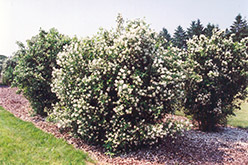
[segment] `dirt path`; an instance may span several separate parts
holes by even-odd
[[[63,138],[76,147],[88,152],[91,157],[102,163],[98,164],[143,164],[141,165],[150,164],[244,164],[248,165],[248,130],[235,128],[231,127],[223,128],[222,131],[215,133],[205,133],[200,131],[194,130],[187,131],[183,137],[179,137],[174,144],[169,139],[160,145],[158,149],[145,149],[112,158],[106,156],[100,147],[90,146],[83,141],[70,136],[69,134],[63,133],[65,134],[60,133],[56,125],[52,123],[46,122],[44,118],[37,116],[33,117],[29,115],[29,102],[21,95],[16,94],[16,88],[0,87],[0,105],[12,113],[17,117],[23,120],[32,122],[39,128],[54,135],[59,138]]]

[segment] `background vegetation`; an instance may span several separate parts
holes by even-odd
[[[176,29],[172,36],[165,27],[164,27],[160,33],[161,37],[162,36],[169,42],[170,42],[175,46],[179,48],[186,48],[186,42],[187,40],[192,38],[194,35],[199,36],[202,34],[208,37],[212,36],[212,30],[216,28],[217,29],[219,29],[218,25],[215,25],[211,23],[208,23],[206,27],[203,26],[199,18],[195,21],[192,21],[189,27],[185,30],[179,25]],[[243,38],[248,37],[248,26],[246,18],[245,20],[240,14],[236,16],[234,21],[232,25],[228,28],[227,27],[224,34],[228,37],[233,34],[234,36],[234,41],[239,41]]]

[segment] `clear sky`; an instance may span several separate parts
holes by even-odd
[[[38,33],[40,28],[48,30],[54,26],[61,33],[71,36],[77,35],[79,37],[89,36],[96,33],[100,27],[108,29],[115,26],[115,21],[118,13],[121,13],[124,19],[145,18],[147,23],[151,24],[151,28],[155,29],[158,32],[164,27],[168,29],[171,34],[173,34],[175,28],[180,24],[185,30],[193,20],[200,19],[204,26],[208,23],[218,24],[221,29],[224,29],[230,26],[233,22],[235,18],[239,13],[248,20],[248,0],[0,0],[0,54],[9,56],[18,49],[15,43],[17,41],[25,42],[25,41]]]

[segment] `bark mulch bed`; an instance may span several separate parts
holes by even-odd
[[[23,120],[31,122],[37,127],[44,131],[52,134],[58,138],[63,138],[68,141],[68,143],[72,144],[77,148],[81,149],[89,153],[92,158],[97,160],[99,164],[143,164],[141,165],[150,164],[244,164],[248,165],[248,130],[231,127],[226,127],[215,133],[206,133],[193,129],[184,133],[184,136],[177,138],[174,143],[168,139],[156,148],[152,149],[144,149],[111,158],[110,156],[105,155],[103,149],[98,146],[92,146],[79,139],[73,137],[68,133],[61,133],[58,128],[54,123],[48,122],[43,118],[39,116],[32,116],[29,112],[30,109],[28,101],[21,95],[16,94],[16,88],[0,86],[0,106],[2,106],[17,117]],[[184,120],[184,117],[176,117],[180,120]]]

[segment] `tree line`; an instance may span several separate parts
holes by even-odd
[[[186,48],[186,42],[187,40],[192,38],[194,35],[199,36],[203,34],[208,37],[211,37],[213,29],[219,29],[218,25],[213,24],[209,22],[205,28],[199,19],[195,20],[197,21],[192,21],[189,27],[185,31],[181,25],[180,25],[176,28],[172,36],[165,27],[160,32],[160,36],[164,37],[168,42],[165,46],[168,46],[170,43],[179,48]],[[234,41],[239,41],[243,38],[248,37],[248,27],[247,20],[240,15],[242,14],[238,14],[235,18],[235,19],[232,25],[228,28],[226,28],[225,33],[226,37],[230,37],[233,33],[233,37]]]

